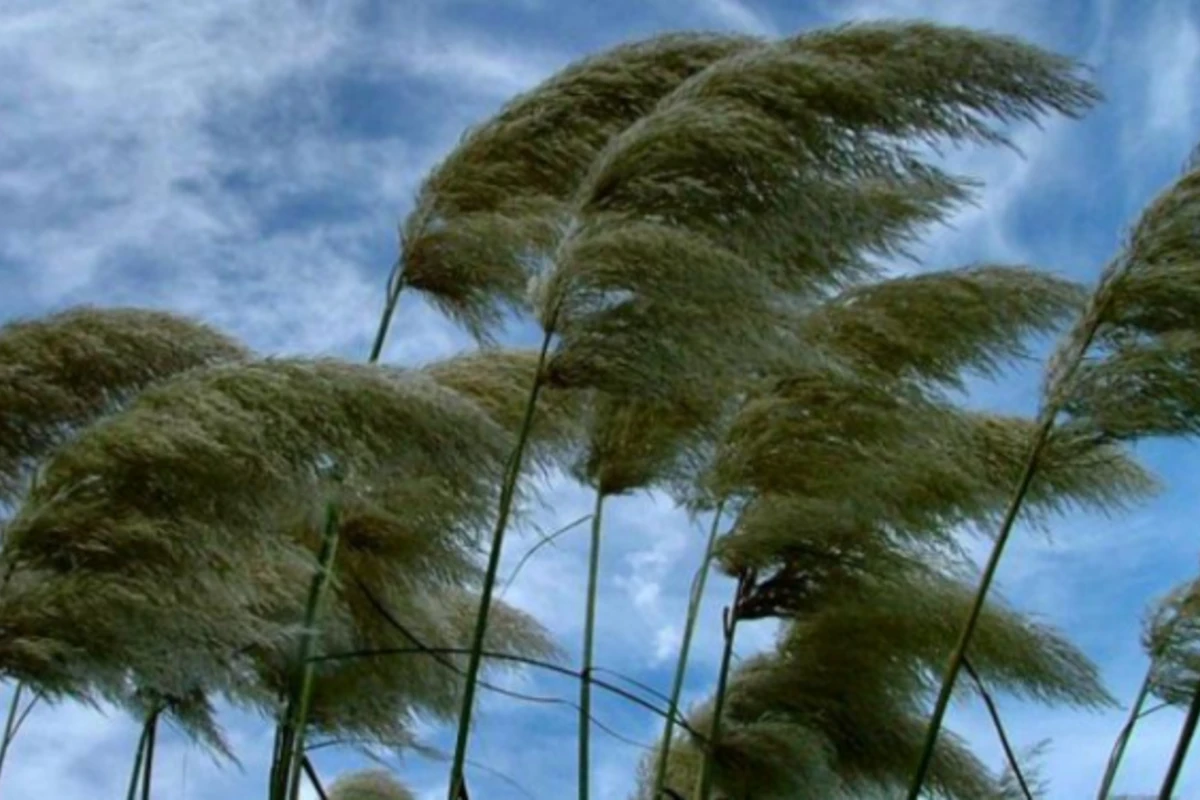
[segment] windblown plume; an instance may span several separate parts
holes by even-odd
[[[478,596],[458,587],[416,586],[404,593],[384,584],[364,588],[357,583],[360,576],[344,569],[338,601],[346,604],[355,631],[346,643],[324,640],[315,673],[309,724],[314,732],[404,750],[415,746],[413,730],[419,720],[450,720],[458,710],[465,657],[460,651],[467,649]],[[496,603],[485,643],[487,651],[528,658],[555,659],[562,655],[533,617],[502,603]],[[275,693],[285,691],[289,675],[288,652],[265,654],[259,666],[262,681]],[[512,670],[512,664],[493,660],[486,662],[491,671]]]
[[[333,783],[329,790],[329,800],[415,800],[415,796],[389,772],[382,770],[365,770],[342,775]]]
[[[861,219],[842,220],[845,203],[827,203],[829,197],[857,197],[855,180],[931,184],[939,206],[960,184],[911,156],[897,137],[1002,138],[983,121],[1027,118],[1047,107],[1073,113],[1087,106],[1095,96],[1068,62],[1005,39],[918,24],[826,32],[816,42],[831,53],[842,35],[853,52],[872,37],[882,43],[868,67],[858,54],[845,59],[807,49],[808,35],[747,50],[721,60],[683,82],[648,114],[611,140],[594,163],[575,198],[574,219],[539,290],[536,305],[543,326],[561,335],[549,372],[564,383],[613,391],[657,384],[662,392],[689,379],[742,374],[768,351],[791,299],[846,276],[844,260],[782,257],[802,249],[813,255],[812,232],[825,230],[830,248],[862,229]],[[918,73],[909,44],[971,47],[973,68],[958,81],[932,80],[929,72]],[[908,91],[890,72],[889,54],[909,78],[924,77]]]
[[[1191,702],[1200,683],[1200,585],[1195,581],[1190,581],[1175,588],[1156,604],[1143,633],[1143,645],[1151,660],[1151,689],[1154,694],[1169,703],[1185,707]]]
[[[498,114],[471,132],[421,184],[415,208],[403,226],[402,279],[481,337],[499,320],[505,307],[521,304],[529,274],[528,261],[553,249],[569,200],[588,167],[609,139],[645,114],[682,81],[716,61],[758,43],[748,37],[707,34],[669,34],[617,47],[577,62],[507,104]]]
[[[147,386],[189,369],[225,361],[241,361],[249,356],[245,348],[230,338],[201,323],[167,313],[140,309],[79,307],[37,319],[11,322],[0,328],[0,505],[13,505],[19,499],[36,464],[54,448],[90,422],[123,406]]]
[[[1011,362],[1026,356],[1025,341],[1031,335],[1049,333],[1079,311],[1086,297],[1080,286],[1031,269],[1008,266],[979,266],[906,276],[856,286],[823,303],[802,318],[801,340],[826,348],[890,377],[931,380],[956,388],[962,388],[961,373],[966,367],[991,378]]]
[[[933,533],[952,525],[984,521],[1003,507],[1006,487],[1016,480],[1026,455],[1024,448],[1035,422],[1016,417],[964,411],[909,384],[887,380],[865,371],[814,370],[779,381],[772,390],[746,404],[733,424],[713,469],[713,485],[719,497],[771,492],[802,498],[812,512],[822,507],[848,521],[870,519],[903,530]],[[1044,468],[1033,488],[1031,511],[1059,511],[1068,504],[1116,509],[1156,488],[1148,474],[1118,449],[1089,437],[1064,434],[1051,441],[1045,455]]]
[[[1200,428],[1200,331],[1200,240],[1195,236],[1200,215],[1200,169],[1191,170],[1153,201],[1138,219],[1123,250],[1108,267],[1084,315],[1056,355],[1049,372],[1046,391],[1049,403],[1062,402],[1076,425],[1109,438],[1124,439],[1197,433]]]
[[[477,404],[506,430],[515,433],[520,429],[531,385],[537,379],[538,351],[493,348],[489,347],[429,364],[419,370],[439,385],[452,390]],[[568,464],[579,449],[585,415],[583,399],[580,394],[568,391],[549,391],[543,393],[535,410],[529,441],[534,461],[546,467]]]
[[[789,623],[775,651],[746,659],[732,677],[725,707],[726,727],[714,759],[714,783],[720,797],[809,798],[887,794],[903,786],[922,743],[924,708],[933,687],[928,676],[952,647],[958,621],[970,596],[969,586],[922,569],[905,576],[891,575],[847,585],[806,614]],[[1045,701],[1054,700],[1090,707],[1110,702],[1088,660],[1052,630],[1034,624],[1008,609],[994,608],[985,614],[973,661],[992,686]],[[999,796],[1003,784],[955,736],[941,739],[931,778],[932,787],[955,799]],[[680,768],[696,759],[695,743],[682,740],[672,750],[681,761],[671,775],[677,790],[688,790],[695,770]],[[706,730],[707,704],[692,714],[694,728]]]
[[[0,661],[7,672],[37,684],[120,698],[128,681],[166,697],[183,697],[199,689],[270,707],[274,699],[252,675],[288,647],[300,619],[317,538],[315,517],[326,500],[341,505],[342,546],[332,607],[324,614],[323,647],[371,644],[362,627],[367,612],[347,600],[352,575],[386,599],[415,598],[474,579],[479,531],[490,523],[496,485],[512,436],[477,404],[421,375],[331,361],[280,360],[196,370],[142,393],[126,410],[82,431],[51,458],[36,489],[9,529],[4,556],[11,580],[4,595]]]

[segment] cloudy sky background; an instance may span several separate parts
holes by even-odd
[[[1119,242],[1124,226],[1175,174],[1200,132],[1195,76],[1200,73],[1200,12],[1190,0],[808,2],[716,0],[615,0],[606,3],[462,0],[206,0],[154,4],[132,0],[5,0],[0,15],[0,323],[81,303],[143,305],[195,314],[238,335],[262,352],[365,357],[396,245],[396,224],[410,207],[416,181],[451,147],[465,126],[482,119],[512,95],[587,52],[666,30],[703,28],[781,34],[855,18],[920,17],[1014,33],[1092,64],[1109,99],[1082,122],[1055,121],[1017,134],[1024,153],[975,149],[950,155],[953,166],[987,181],[981,204],[932,232],[920,252],[926,269],[981,261],[1035,264],[1090,281]],[[1133,696],[1145,666],[1136,641],[1145,602],[1197,570],[1197,452],[1185,443],[1150,443],[1138,451],[1169,485],[1157,500],[1113,521],[1076,515],[1055,525],[1051,539],[1020,535],[1000,574],[1004,596],[1064,628],[1101,666],[1110,690],[1125,703]],[[607,518],[599,663],[665,688],[701,535],[664,502],[643,496],[614,502]],[[64,706],[38,709],[24,726],[3,777],[2,796],[72,799],[122,797],[138,726],[120,715]],[[480,798],[560,798],[574,794],[574,712],[487,696],[472,750],[472,787]],[[1093,791],[1124,712],[1078,714],[1001,700],[1010,732],[1021,746],[1052,738],[1045,765],[1055,800],[1083,798]],[[165,733],[155,773],[157,798],[172,800],[262,796],[271,734],[261,722],[231,714],[229,731],[246,770],[219,768],[172,733]],[[567,647],[577,649],[583,600],[585,535],[581,532],[536,555],[507,597],[538,614]],[[469,348],[469,340],[411,294],[403,299],[384,360],[411,365]],[[1140,727],[1117,789],[1150,794],[1157,789],[1181,715],[1162,711]],[[593,789],[601,800],[627,797],[641,749],[597,732]],[[730,584],[711,581],[689,691],[697,699],[711,686],[718,654],[718,616]],[[974,403],[1006,409],[1031,409],[1036,366],[975,390]],[[605,698],[596,712],[606,725],[638,743],[652,742],[659,722]],[[980,709],[961,705],[949,719],[997,767],[1001,753]],[[564,483],[550,488],[553,511],[539,520],[549,530],[589,511],[588,493]],[[439,797],[446,765],[413,758],[395,766],[420,797]],[[520,681],[524,691],[574,698],[574,686],[535,675]],[[322,750],[314,758],[326,780],[362,759]],[[1200,797],[1199,753],[1180,786],[1180,798]],[[769,642],[769,628],[747,628],[742,653]],[[533,540],[511,539],[509,564]]]

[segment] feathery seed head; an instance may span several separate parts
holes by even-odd
[[[610,49],[572,65],[512,101],[490,120],[472,130],[420,186],[415,209],[404,224],[402,264],[405,282],[419,291],[481,338],[500,320],[505,306],[520,305],[531,262],[551,250],[567,213],[567,203],[587,168],[608,139],[638,119],[683,80],[717,60],[757,43],[747,37],[707,34],[670,34]]]
[[[390,773],[384,770],[365,770],[341,775],[329,788],[329,800],[415,800],[415,796]]]
[[[78,307],[37,319],[11,322],[0,328],[0,506],[16,504],[36,463],[83,426],[129,402],[139,391],[174,374],[213,363],[242,361],[250,355],[242,345],[202,323],[163,312],[139,309]]]

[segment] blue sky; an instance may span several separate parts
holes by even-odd
[[[1081,122],[1054,121],[1015,134],[1025,155],[994,149],[950,153],[951,166],[987,181],[980,205],[932,232],[919,251],[926,269],[976,262],[1029,263],[1090,281],[1118,243],[1126,223],[1173,175],[1200,134],[1200,105],[1193,83],[1200,70],[1200,8],[1191,0],[1104,0],[1049,3],[1032,0],[817,0],[805,3],[740,0],[616,0],[594,3],[535,0],[205,0],[154,4],[132,0],[7,0],[0,9],[0,322],[83,302],[151,306],[191,313],[224,327],[263,352],[365,356],[380,307],[383,284],[416,183],[468,126],[573,58],[615,43],[667,30],[704,28],[780,34],[851,19],[920,17],[1013,33],[1091,63],[1108,100]],[[1101,665],[1109,689],[1123,702],[1132,697],[1145,665],[1136,642],[1145,603],[1200,566],[1193,521],[1200,459],[1187,443],[1148,443],[1138,451],[1168,484],[1158,499],[1114,520],[1075,515],[1055,522],[1050,539],[1022,531],[1000,572],[1001,589],[1014,603],[1060,626]],[[608,517],[599,648],[601,664],[664,687],[701,536],[662,500],[643,496],[614,502]],[[22,730],[0,788],[10,797],[120,797],[137,731],[122,715],[66,706],[36,711]],[[478,797],[560,798],[574,793],[573,713],[486,696],[471,757],[519,783],[525,793],[484,770],[471,776]],[[1011,734],[1022,745],[1053,739],[1045,764],[1055,800],[1082,798],[1094,789],[1123,712],[1077,713],[1001,700]],[[169,732],[160,749],[155,796],[177,800],[261,796],[271,735],[262,723],[234,714],[228,724],[246,770],[221,769]],[[584,536],[568,536],[533,559],[508,597],[538,615],[568,648],[577,648],[583,600]],[[402,301],[385,359],[395,363],[420,363],[467,348],[468,339],[413,296]],[[1180,716],[1165,711],[1148,719],[1132,746],[1118,790],[1155,792]],[[593,787],[600,800],[627,797],[641,750],[598,732]],[[710,585],[689,692],[696,699],[711,685],[717,658],[717,616],[730,585],[719,579]],[[1029,410],[1038,373],[1033,366],[974,389],[973,403]],[[548,487],[549,510],[538,519],[548,530],[588,512],[587,493],[563,481]],[[605,698],[597,716],[629,739],[650,742],[658,722]],[[980,709],[961,705],[949,720],[994,765],[1001,753]],[[394,766],[420,797],[438,798],[445,765],[410,758]],[[513,679],[527,692],[574,697],[574,686],[533,675]],[[362,760],[324,750],[315,759],[327,777]],[[1181,785],[1180,797],[1200,797],[1199,752]],[[758,625],[742,638],[742,654],[769,643],[770,628]],[[510,545],[511,564],[531,539]]]

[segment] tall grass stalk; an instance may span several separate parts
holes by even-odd
[[[675,721],[686,673],[691,644],[722,517],[724,506],[723,500],[715,509],[703,559],[694,577],[678,658],[668,701],[667,716],[654,778],[652,797],[657,798],[662,795],[665,785]]]
[[[464,768],[476,689],[483,658],[484,642],[492,598],[498,574],[504,536],[508,525],[524,455],[532,429],[537,403],[543,383],[542,376],[553,335],[553,324],[545,324],[545,330],[520,429],[503,478],[496,521],[486,571],[481,589],[480,604],[473,632],[465,679],[455,747],[448,786],[448,800],[459,800],[465,793],[465,781]]]
[[[1134,728],[1142,715],[1142,709],[1151,692],[1152,680],[1152,665],[1148,669],[1126,721],[1119,733],[1115,743],[1097,794],[1097,800],[1108,800],[1110,793],[1126,749]]]
[[[1011,772],[1026,800],[1035,800],[1032,792],[1023,773],[1004,726],[996,704],[982,679],[968,660],[964,660],[964,667],[975,684],[983,700],[999,739]]]
[[[957,678],[963,666],[971,639],[975,632],[987,595],[996,573],[1006,544],[1038,467],[1038,461],[1047,441],[1055,420],[1055,412],[1051,409],[1044,412],[1033,437],[1029,453],[1016,488],[1011,498],[973,600],[968,616],[950,658],[933,711],[916,771],[913,776],[906,800],[918,800],[925,780],[931,767],[937,740]]]
[[[1172,800],[1172,795],[1179,778],[1200,718],[1200,685],[1198,685],[1194,693],[1169,765],[1159,792],[1159,800]]]
[[[400,263],[396,263],[389,277],[386,292],[385,306],[380,319],[377,330],[368,359],[368,363],[373,364],[377,362],[381,356],[390,326],[399,298],[404,287],[404,278]]]
[[[301,760],[303,769],[310,782],[319,800],[329,800],[329,797],[323,786],[316,771],[314,766],[308,756],[304,755]]]
[[[312,639],[310,635],[321,595],[327,582],[337,546],[336,509],[331,503],[327,508],[326,527],[318,560],[318,571],[313,580],[307,601],[305,630],[301,642],[302,659],[296,667],[302,671],[297,690],[299,694],[289,698],[284,714],[284,719],[276,731],[276,740],[270,780],[270,797],[274,800],[288,800],[298,789],[298,771],[305,762],[302,730],[295,728],[293,714],[300,714],[306,719],[311,698],[312,665],[311,660]],[[384,306],[367,360],[368,364],[376,364],[381,356],[399,298],[404,286],[404,277],[399,261],[390,272],[386,289]]]
[[[137,800],[138,788],[143,775],[143,769],[149,737],[155,714],[153,710],[147,717],[143,725],[135,753],[134,761],[130,776],[127,793],[127,800]]]
[[[21,696],[25,683],[18,681],[9,705],[4,729],[3,738],[0,742],[0,774],[2,772],[10,745],[16,731]]]
[[[144,769],[142,777],[142,800],[151,800],[152,774],[155,750],[157,729],[161,711],[156,709],[149,717],[147,723]]]
[[[578,754],[578,776],[579,800],[588,800],[589,795],[590,765],[591,675],[593,670],[595,622],[599,577],[599,568],[603,505],[607,495],[603,491],[597,490],[594,510],[592,516],[586,606],[585,614],[580,688]]]
[[[739,610],[753,583],[749,573],[743,572],[739,577],[735,591],[734,603],[725,609],[723,622],[724,636],[724,645],[714,700],[711,725],[693,800],[709,800],[712,791],[714,763],[720,736],[721,720],[728,687],[728,682],[731,669]]]
[[[311,659],[316,642],[318,617],[321,602],[332,575],[339,537],[337,504],[331,501],[326,506],[321,548],[318,555],[317,566],[308,594],[294,677],[285,710],[278,757],[280,761],[272,794],[273,800],[295,800],[299,791],[299,779],[304,751],[305,732],[314,683],[314,664]]]

